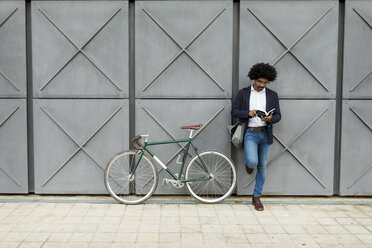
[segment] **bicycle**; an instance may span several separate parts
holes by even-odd
[[[192,142],[192,136],[193,132],[201,128],[202,124],[198,125],[180,127],[190,131],[190,136],[186,139],[155,142],[148,142],[149,135],[138,135],[132,139],[132,145],[137,150],[129,150],[118,154],[111,159],[106,168],[104,178],[106,188],[110,195],[120,203],[129,204],[138,204],[147,200],[155,191],[158,184],[158,170],[150,158],[151,156],[173,179],[167,178],[163,179],[163,183],[167,183],[179,188],[186,186],[189,193],[198,200],[205,203],[217,203],[227,198],[233,191],[236,185],[236,173],[235,166],[229,157],[220,152],[211,150],[199,153],[197,149]],[[179,173],[174,173],[147,147],[157,145],[170,144],[172,143],[186,143],[182,161],[179,162],[181,155],[178,156],[177,163],[181,165]],[[191,146],[196,155],[189,162],[184,173],[184,166]],[[138,141],[144,137],[144,144]]]

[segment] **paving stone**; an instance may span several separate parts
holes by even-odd
[[[337,225],[338,223],[332,218],[318,218],[317,221],[322,225]]]
[[[118,230],[118,232],[122,232],[133,233],[133,232],[137,233],[139,231],[140,225],[141,224],[120,224]]]
[[[67,243],[66,246],[66,247],[71,248],[85,248],[89,247],[89,242],[73,242],[71,241]]]
[[[160,225],[160,233],[177,233],[181,232],[181,229],[179,224],[168,224],[166,225]]]
[[[298,225],[283,225],[283,227],[288,234],[302,233],[306,233],[306,231],[302,226]]]
[[[14,242],[0,241],[0,247],[3,248],[15,248],[17,247],[22,243],[18,242]]]
[[[286,232],[281,225],[269,225],[265,224],[264,226],[263,224],[263,227],[267,234],[268,233],[274,233],[272,234],[281,233],[286,233]]]
[[[26,237],[25,242],[42,242],[46,241],[51,234],[52,233],[46,232],[33,232],[35,233],[31,233]]]
[[[73,233],[69,241],[72,242],[84,242],[89,243],[92,239],[94,234],[92,233]]]
[[[93,233],[97,231],[99,226],[99,224],[79,224],[76,229],[75,231],[77,232],[84,233]]]
[[[114,242],[116,239],[116,235],[117,237],[116,233],[95,233],[92,239],[92,242]]]
[[[272,241],[267,234],[246,234],[246,236],[249,242],[253,244],[265,244],[270,243],[270,244],[274,243]]]
[[[43,243],[44,242],[36,242],[26,241],[22,243],[21,242],[20,246],[17,247],[21,248],[38,248],[42,247]],[[0,247],[2,247],[1,245],[0,243]]]
[[[212,217],[202,216],[197,219],[199,219],[197,223],[199,223],[203,225],[213,225],[218,224],[220,223],[220,219],[216,217]]]
[[[224,233],[224,236],[226,240],[226,243],[244,243],[244,244],[248,242],[247,237],[245,235],[241,234],[228,233]]]
[[[55,242],[65,242],[69,241],[69,240],[72,235],[72,233],[55,233],[51,234],[48,240],[48,241]]]
[[[160,230],[160,225],[158,224],[154,224],[142,223],[139,228],[139,232],[159,232]]]
[[[265,233],[265,231],[261,225],[242,225],[243,231],[247,234],[261,233]]]
[[[337,239],[333,236],[326,234],[311,234],[312,238],[314,239],[316,243],[321,244],[338,244],[338,243]]]
[[[180,243],[181,241],[181,234],[179,233],[160,233],[159,236],[159,242],[162,243]]]
[[[359,224],[355,219],[348,217],[344,218],[345,217],[341,218],[336,218],[336,220],[339,224],[344,225],[359,225]]]
[[[97,233],[112,233],[117,231],[119,227],[119,224],[100,224],[98,227]]]
[[[202,225],[201,228],[202,232],[205,233],[223,233],[223,228],[219,225]]]
[[[369,230],[368,230],[362,226],[345,226],[345,227],[350,233],[357,234],[365,234],[370,233]]]
[[[197,233],[201,232],[201,227],[200,225],[186,224],[181,224],[180,228],[181,227],[180,231],[183,233]]]
[[[372,244],[372,235],[368,234],[356,234],[356,235],[363,243],[368,244]]]
[[[7,241],[11,242],[11,241],[15,242],[16,241],[20,242],[24,241],[29,234],[29,232],[8,232],[7,235],[6,234],[2,240],[3,241]]]
[[[223,232],[226,233],[243,234],[244,232],[242,228],[239,224],[233,225],[229,224],[227,225],[222,225]]]
[[[203,233],[204,240],[206,244],[224,244],[226,243],[226,239],[225,235],[224,235],[217,233]]]
[[[349,233],[345,228],[339,225],[327,225],[323,227],[331,234],[345,234]]]
[[[337,241],[341,244],[355,244],[362,243],[355,235],[349,234],[335,234],[337,235],[333,235]]]
[[[140,224],[159,224],[160,222],[160,216],[143,216],[143,217],[140,222],[142,223]]]
[[[198,224],[202,222],[199,222],[199,218],[194,216],[182,216],[181,214],[180,219],[180,223],[183,224]],[[202,223],[205,224],[212,224],[214,223],[209,223],[209,220],[205,222],[208,222],[206,223]],[[200,219],[201,221],[201,218]]]
[[[304,226],[304,227],[308,233],[312,234],[314,233],[321,234],[328,233],[326,229],[323,226],[319,225],[308,225]]]
[[[135,243],[137,238],[137,233],[118,233],[115,239],[115,242],[128,243]]]
[[[60,248],[65,247],[67,246],[67,242],[63,242],[47,241],[49,242],[45,242],[42,247],[43,248]]]

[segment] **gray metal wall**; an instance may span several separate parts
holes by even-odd
[[[248,176],[244,169],[244,153],[231,148],[226,127],[231,121],[230,113],[232,101],[238,90],[249,85],[247,74],[251,66],[259,60],[275,65],[279,73],[278,80],[268,87],[279,93],[283,120],[274,126],[274,142],[269,160],[264,194],[297,195],[371,195],[372,152],[372,54],[372,3],[368,1],[309,1],[253,0],[155,1],[28,1],[0,1],[0,193],[78,193],[97,194],[106,193],[103,183],[103,170],[110,157],[123,150],[129,149],[129,138],[138,133],[150,133],[150,140],[169,140],[187,137],[188,133],[178,128],[183,125],[205,124],[193,139],[200,150],[216,149],[234,157],[238,172],[237,194],[245,195],[253,193],[254,176]],[[183,150],[182,143],[153,148],[154,152],[174,171],[178,171],[177,157]],[[185,190],[159,186],[156,194],[186,194]],[[160,183],[167,174],[160,169]]]
[[[23,1],[1,1],[0,4],[0,193],[28,193],[28,172],[27,149],[27,121],[26,100],[27,92],[26,71],[25,4]]]
[[[368,1],[346,1],[345,29],[344,75],[343,91],[342,124],[341,160],[340,191],[341,195],[372,195],[372,184],[371,180],[372,174],[372,101],[372,55],[371,51],[372,47],[372,2]]]

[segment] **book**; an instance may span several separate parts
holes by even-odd
[[[262,110],[258,110],[256,111],[257,117],[261,117],[259,118],[264,117],[268,117],[266,116],[271,115],[269,114],[275,110],[275,108],[271,109],[271,110],[267,112]]]

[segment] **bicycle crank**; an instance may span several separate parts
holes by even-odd
[[[178,180],[171,179],[165,178],[164,180],[163,178],[162,186],[164,186],[166,184],[171,184],[174,186],[172,187],[178,188],[182,188],[185,184]]]

